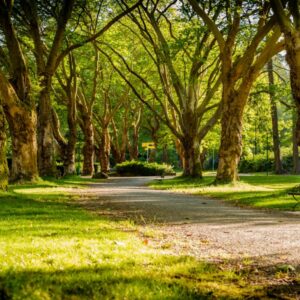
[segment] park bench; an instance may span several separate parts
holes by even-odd
[[[296,203],[293,207],[294,212],[296,208],[300,203],[300,198],[297,199],[296,196],[300,196],[300,192],[292,191],[287,194],[293,196],[293,197],[296,202]]]

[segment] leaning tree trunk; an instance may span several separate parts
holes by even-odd
[[[94,174],[94,130],[91,118],[90,117],[87,117],[83,118],[82,130],[84,135],[84,143],[82,151],[83,157],[83,166],[82,175],[89,176]]]
[[[221,142],[219,150],[219,160],[216,178],[215,183],[224,183],[233,182],[239,179],[238,174],[238,166],[240,159],[242,151],[242,120],[243,112],[248,94],[243,94],[233,91],[227,92],[226,89],[223,93],[223,109],[221,121]]]
[[[42,89],[40,94],[40,98],[38,110],[38,164],[39,172],[41,176],[56,176],[56,163],[54,157],[54,138],[52,129],[51,110],[50,92],[51,86],[51,78],[45,77],[42,83]]]
[[[12,141],[12,167],[10,175],[11,181],[29,181],[34,180],[38,177],[37,160],[36,122],[36,115],[35,111],[25,104],[20,101],[15,91],[3,74],[0,71],[0,98],[3,104],[3,109],[8,123]]]
[[[5,121],[5,117],[1,106],[0,108],[0,189],[3,190],[7,190],[8,184],[8,167],[6,155],[6,138]]]
[[[272,127],[273,147],[275,163],[275,173],[278,174],[282,174],[283,170],[280,152],[280,143],[278,125],[278,114],[277,107],[275,99],[275,93],[274,89],[275,85],[274,84],[273,63],[272,58],[268,63],[268,69],[269,89],[269,93],[271,105],[271,111]]]
[[[101,172],[106,173],[110,172],[109,171],[110,147],[110,136],[107,127],[102,128],[99,149],[99,158],[101,170]]]

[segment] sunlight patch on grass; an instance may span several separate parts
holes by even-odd
[[[0,295],[5,299],[34,299],[38,300],[51,299],[213,299],[242,299],[247,295],[260,295],[263,289],[258,286],[245,285],[243,278],[233,270],[224,270],[215,265],[200,262],[191,257],[171,256],[169,250],[155,247],[144,243],[137,233],[136,227],[129,221],[113,221],[106,217],[96,216],[85,211],[76,206],[76,200],[70,203],[71,195],[64,189],[70,189],[74,183],[65,181],[59,187],[59,182],[55,181],[55,189],[49,183],[42,182],[36,185],[12,186],[9,193],[0,193]],[[150,230],[144,233],[152,237],[156,233]]]
[[[205,177],[202,179],[193,179],[182,177],[178,177],[161,181],[153,181],[149,186],[155,189],[167,189],[182,193],[197,194],[218,198],[233,202],[236,204],[264,208],[274,208],[282,210],[292,210],[296,202],[288,193],[288,191],[300,182],[300,175],[271,175],[259,174],[261,175],[241,176],[240,181],[234,184],[218,185],[219,186],[212,185],[214,177],[210,176]],[[295,209],[300,211],[300,205]]]
[[[37,194],[44,194],[49,195],[49,194],[53,195],[54,194],[71,193],[78,192],[78,188],[70,187],[58,187],[55,186],[51,187],[42,187],[44,188],[35,187],[28,189],[29,188],[21,189],[21,188],[13,190],[14,193],[21,194],[26,194],[30,195]]]

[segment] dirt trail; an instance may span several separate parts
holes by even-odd
[[[107,214],[122,218],[130,218],[147,224],[147,228],[152,227],[159,230],[162,234],[157,238],[152,238],[152,242],[169,248],[174,252],[193,255],[197,257],[214,260],[223,259],[238,259],[245,258],[263,261],[267,263],[287,263],[295,265],[300,265],[300,214],[268,212],[242,208],[229,205],[221,201],[193,195],[189,195],[149,189],[144,185],[154,178],[137,177],[139,178],[112,178],[104,182],[91,185],[89,189],[84,189],[80,203],[86,208],[102,214]]]

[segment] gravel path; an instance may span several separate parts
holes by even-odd
[[[159,230],[159,234],[146,239],[154,245],[163,247],[179,254],[187,254],[211,260],[237,259],[246,258],[254,261],[258,260],[268,264],[285,263],[300,265],[300,215],[291,213],[268,212],[242,208],[229,205],[220,201],[199,196],[182,194],[150,189],[144,185],[154,178],[136,177],[134,178],[112,178],[104,182],[91,185],[89,189],[82,191],[82,199],[80,203],[86,208],[101,214],[106,214],[122,218],[130,218],[145,224],[144,228]]]

